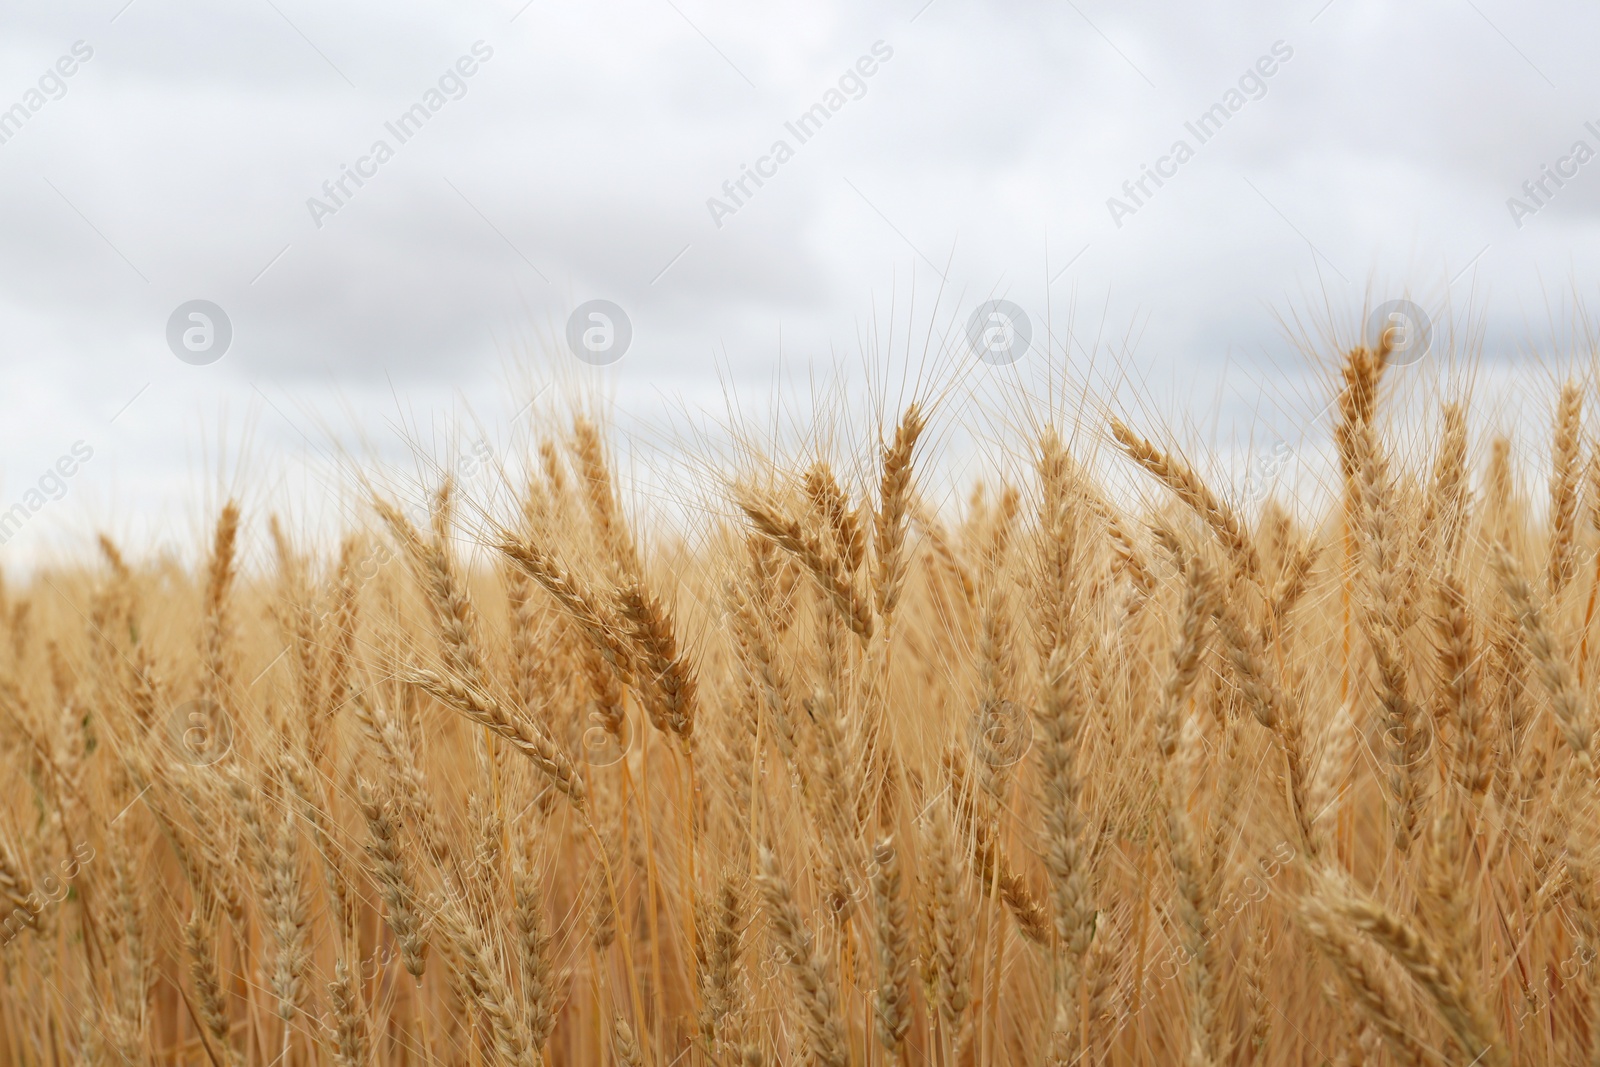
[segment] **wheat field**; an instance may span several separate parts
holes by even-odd
[[[685,539],[636,520],[602,424],[579,415],[549,426],[510,514],[492,516],[442,477],[424,507],[372,492],[336,550],[298,544],[281,519],[222,506],[200,566],[136,560],[102,536],[99,556],[5,589],[0,631],[0,1060],[6,1064],[671,1065],[1482,1065],[1600,1063],[1600,921],[1592,696],[1600,651],[1592,626],[1600,568],[1600,448],[1583,433],[1585,388],[1575,379],[1550,395],[1548,485],[1521,486],[1508,439],[1480,439],[1465,401],[1435,401],[1428,441],[1390,431],[1383,346],[1343,355],[1332,410],[1339,477],[1326,510],[1231,500],[1148,428],[1109,418],[1040,428],[1020,476],[949,507],[918,466],[939,411],[913,403],[859,448],[866,477],[825,459],[753,467],[725,480],[724,509]],[[1138,479],[1135,497],[1106,484],[1091,451]]]

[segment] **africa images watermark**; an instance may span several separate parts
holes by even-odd
[[[993,299],[978,306],[968,317],[965,332],[971,351],[981,362],[994,366],[1007,366],[1020,360],[1029,348],[1032,337],[1031,319],[1021,307],[1009,300]]]
[[[313,222],[319,230],[325,218],[337,214],[366,182],[377,175],[379,167],[395,157],[397,146],[407,144],[449,101],[462,99],[468,92],[468,81],[494,54],[494,49],[483,40],[472,43],[470,54],[462,56],[437,79],[436,87],[429,87],[417,102],[383,126],[396,142],[393,146],[384,137],[375,140],[365,155],[358,157],[353,165],[341,164],[340,175],[323,183],[324,198],[310,197],[306,203]]]
[[[458,455],[448,468],[448,476],[458,488],[471,482],[481,474],[493,470],[494,450],[486,439],[479,437],[471,443],[467,451]],[[373,544],[372,549],[355,569],[355,576],[360,583],[372,580],[387,563],[396,558],[397,554],[387,540],[379,538]],[[413,503],[401,508],[414,525],[426,528],[432,519],[426,508]],[[330,617],[330,612],[324,611],[318,618],[324,621]]]
[[[0,514],[0,546],[8,543],[32,516],[44,508],[48,503],[62,499],[68,491],[68,482],[94,454],[93,448],[85,441],[79,440],[49,468],[22,495],[21,499]]]
[[[71,78],[79,69],[81,64],[87,63],[94,55],[94,49],[82,39],[73,43],[68,54],[62,56],[37,79],[36,86],[25,91],[17,102],[0,112],[0,144],[7,143],[20,132],[23,126],[50,101],[60,100],[67,94],[68,86],[66,79]]]
[[[1257,455],[1245,480],[1244,489],[1244,498],[1251,503],[1261,503],[1266,500],[1276,485],[1280,475],[1294,457],[1294,449],[1287,442],[1280,440],[1275,442],[1269,451]]]
[[[631,343],[633,334],[631,320],[624,310],[612,300],[592,299],[578,306],[569,316],[565,331],[568,347],[578,359],[593,366],[607,366],[621,359]]]
[[[24,930],[34,927],[47,906],[66,899],[72,883],[82,868],[96,857],[95,849],[85,841],[74,846],[72,856],[59,862],[60,878],[53,873],[46,876],[23,897],[17,900],[12,910],[0,923],[0,946],[7,944]]]
[[[1596,150],[1585,139],[1577,139],[1566,154],[1560,157],[1553,164],[1542,164],[1539,176],[1522,183],[1521,190],[1525,199],[1513,196],[1507,198],[1506,205],[1516,228],[1520,230],[1527,219],[1535,215],[1553,199],[1556,193],[1579,174],[1580,168],[1596,156]],[[1600,127],[1593,120],[1584,122],[1584,129],[1600,143]]]
[[[1198,149],[1218,133],[1229,119],[1244,108],[1247,102],[1263,99],[1268,93],[1268,82],[1294,54],[1293,48],[1282,39],[1272,43],[1268,54],[1262,56],[1239,77],[1236,88],[1228,88],[1222,97],[1195,120],[1183,124],[1196,143],[1192,146],[1185,137],[1174,141],[1168,154],[1157,158],[1154,164],[1141,164],[1141,175],[1123,182],[1122,191],[1126,199],[1111,196],[1106,203],[1112,220],[1119,230],[1125,217],[1133,215],[1153,197],[1152,182],[1157,190],[1177,175],[1180,167],[1195,157]]]
[[[1430,353],[1433,335],[1432,318],[1423,307],[1404,298],[1385,301],[1370,312],[1365,323],[1365,343],[1387,351],[1385,366],[1401,368],[1418,363]],[[1294,447],[1280,438],[1268,450],[1255,455],[1243,484],[1243,499],[1251,504],[1262,504],[1274,491],[1283,472],[1298,456]],[[1335,397],[1326,404],[1311,421],[1315,422],[1330,411],[1339,400]]]
[[[893,48],[882,40],[872,43],[869,55],[863,55],[837,79],[836,86],[825,90],[820,100],[784,126],[796,143],[792,146],[786,138],[775,139],[766,154],[757,158],[754,165],[742,164],[740,176],[722,182],[722,198],[713,195],[705,204],[717,229],[723,228],[725,218],[736,214],[754,195],[751,183],[758,189],[777,175],[779,167],[795,157],[797,146],[803,145],[813,138],[834,115],[841,111],[850,100],[859,100],[867,94],[868,80],[894,56]]]
[[[179,360],[194,366],[203,366],[217,361],[225,354],[231,344],[233,333],[231,320],[223,309],[212,301],[197,299],[180,304],[169,316],[165,332],[168,347]]]

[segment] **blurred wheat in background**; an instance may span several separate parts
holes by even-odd
[[[1245,508],[1144,428],[1109,419],[1041,427],[1023,477],[942,509],[917,463],[939,411],[912,404],[854,455],[726,473],[724,511],[681,540],[632,518],[601,427],[582,415],[549,427],[513,514],[495,514],[441,479],[424,509],[377,492],[335,552],[296,542],[287,522],[223,506],[203,566],[135,562],[102,537],[100,558],[44,571],[5,592],[0,630],[0,1061],[6,1064],[669,1065],[1333,1064],[1484,1065],[1600,1062],[1600,905],[1592,626],[1600,567],[1600,451],[1583,433],[1585,389],[1573,382],[1552,395],[1548,497],[1520,488],[1506,439],[1478,442],[1465,404],[1444,399],[1428,417],[1432,441],[1391,431],[1383,347],[1346,353],[1334,409],[1339,482],[1323,515],[1281,500]],[[1142,497],[1114,490],[1098,472],[1110,465],[1141,480]]]

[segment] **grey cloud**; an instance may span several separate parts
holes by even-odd
[[[1042,321],[1077,302],[1079,323],[1138,335],[1131,373],[1154,383],[1237,368],[1298,383],[1313,371],[1278,329],[1276,314],[1331,305],[1353,320],[1366,299],[1406,285],[1442,304],[1479,294],[1497,359],[1550,294],[1593,293],[1600,260],[1587,234],[1600,204],[1600,160],[1586,167],[1519,231],[1504,200],[1583,135],[1600,77],[1586,53],[1600,15],[1578,5],[1426,4],[1403,8],[1359,0],[1283,5],[954,4],[720,6],[707,0],[636,0],[603,9],[514,4],[274,3],[225,6],[140,0],[111,22],[122,1],[15,7],[0,16],[0,109],[10,105],[77,39],[91,42],[96,57],[0,151],[0,392],[44,399],[18,405],[0,434],[7,455],[49,450],[56,425],[103,419],[147,386],[128,418],[105,430],[104,464],[129,488],[175,484],[196,413],[260,404],[256,389],[386,395],[391,381],[418,408],[496,390],[506,350],[560,327],[578,301],[601,296],[627,308],[636,334],[627,358],[597,376],[643,421],[670,395],[715,397],[722,370],[741,381],[766,381],[782,354],[789,368],[853,355],[862,323],[891,298],[941,288],[949,308],[1005,295]],[[720,230],[706,212],[711,197],[879,38],[896,56]],[[1294,46],[1294,59],[1119,230],[1105,204],[1278,39]],[[496,56],[319,229],[306,206],[480,38]],[[179,368],[161,340],[167,313],[193,297],[218,301],[234,320],[237,347],[212,368]]]

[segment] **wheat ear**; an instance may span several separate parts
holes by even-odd
[[[1550,696],[1551,705],[1565,738],[1582,767],[1586,769],[1593,767],[1592,746],[1593,724],[1588,700],[1578,685],[1568,657],[1545,621],[1544,614],[1534,602],[1532,591],[1517,562],[1502,542],[1491,547],[1491,560],[1505,595],[1526,636],[1528,647],[1537,665],[1540,678]]]
[[[874,545],[876,564],[874,591],[879,614],[886,619],[893,615],[898,605],[905,569],[904,545],[911,499],[912,461],[916,445],[925,427],[925,421],[919,406],[913,402],[903,413],[892,441],[883,451],[879,492],[879,505],[874,518]]]
[[[865,644],[875,633],[875,618],[870,606],[837,553],[828,550],[816,533],[784,513],[780,505],[769,496],[746,490],[737,501],[757,532],[793,556],[808,572],[845,621]]]
[[[885,838],[874,847],[873,893],[877,920],[878,949],[877,1032],[880,1041],[891,1060],[898,1061],[903,1054],[903,1047],[911,1022],[911,978],[912,956],[908,907],[903,895],[900,859],[891,839]]]
[[[781,872],[776,853],[763,847],[760,856],[761,867],[757,880],[772,935],[784,963],[795,982],[799,999],[800,1023],[806,1034],[810,1055],[823,1067],[850,1067],[849,1043],[840,1013],[840,1004],[832,970],[825,956],[816,948],[813,935],[801,915],[788,881]]]
[[[1576,382],[1569,380],[1562,387],[1558,403],[1552,441],[1550,489],[1550,537],[1546,587],[1551,597],[1557,596],[1573,576],[1576,565],[1574,554],[1580,465],[1582,409],[1582,391]]]
[[[1113,418],[1110,423],[1113,434],[1124,451],[1132,460],[1165,485],[1211,528],[1244,575],[1257,582],[1263,580],[1259,556],[1243,522],[1232,508],[1220,500],[1193,470],[1175,458],[1159,450],[1146,439],[1138,435],[1118,419]]]
[[[583,779],[569,758],[552,738],[534,723],[520,717],[513,717],[499,702],[464,678],[450,674],[418,669],[407,672],[405,680],[472,720],[508,740],[517,751],[529,759],[569,801],[580,815],[586,811],[586,792]]]

